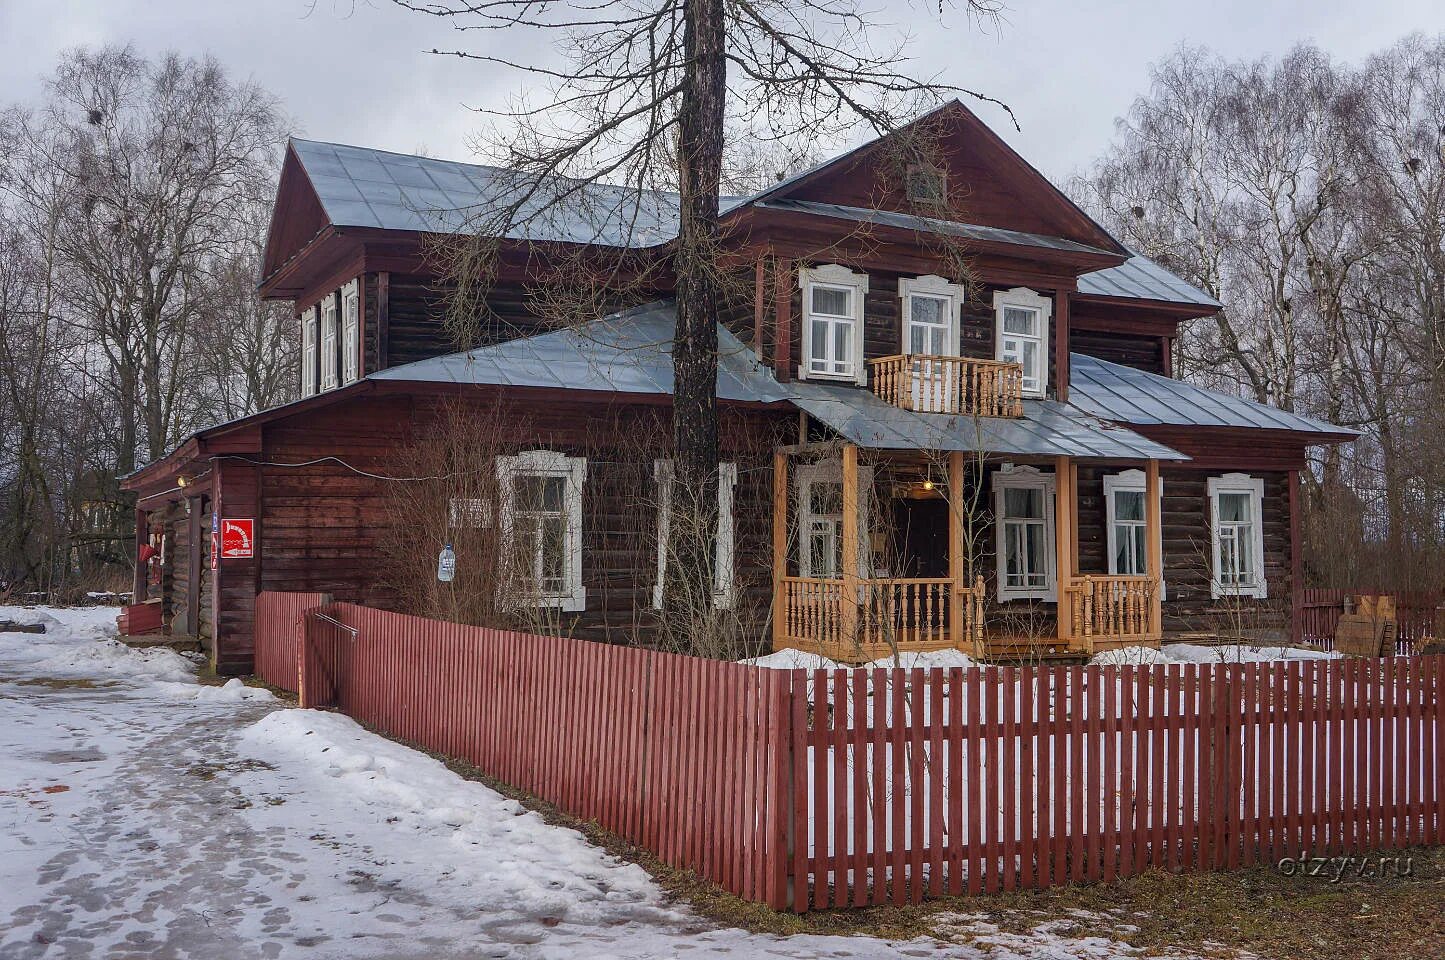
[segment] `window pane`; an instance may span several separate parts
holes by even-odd
[[[926,296],[911,296],[911,319],[913,323],[944,324],[947,320],[945,308],[947,301],[939,298]]]
[[[1003,331],[1007,333],[1022,334],[1034,336],[1040,335],[1037,328],[1038,311],[1029,309],[1005,306],[1003,314]]]
[[[844,289],[812,286],[812,312],[837,316],[851,316],[850,304],[851,292]]]
[[[908,347],[908,352],[916,354],[924,354],[934,352],[929,341],[929,328],[913,325],[910,328],[910,335]]]
[[[834,323],[835,343],[832,359],[839,364],[851,365],[851,341],[852,327],[851,323]]]
[[[1006,488],[1004,492],[1004,510],[1006,518],[1027,519],[1043,519],[1043,491],[1036,488]]]
[[[1131,538],[1133,549],[1132,554],[1133,566],[1127,572],[1139,575],[1144,575],[1147,571],[1146,545],[1143,527],[1133,527],[1131,534]]]
[[[1024,525],[1016,523],[1006,523],[1005,527],[1006,565],[1006,583],[1010,586],[1018,587],[1023,585],[1024,563]]]
[[[1246,521],[1250,520],[1250,504],[1251,496],[1246,493],[1221,493],[1218,498],[1220,514],[1219,520],[1223,522]]]
[[[565,520],[560,516],[548,516],[541,520],[541,538],[540,545],[542,552],[540,567],[542,575],[541,589],[547,592],[559,592],[563,589],[566,554]]]
[[[1039,344],[1035,341],[1028,340],[1021,343],[1021,356],[1019,361],[1023,365],[1024,374],[1031,379],[1036,380],[1039,374],[1037,366],[1039,351]]]
[[[1046,566],[1044,536],[1044,528],[1042,524],[1030,524],[1025,527],[1027,539],[1027,552],[1026,559],[1028,574],[1028,585],[1032,587],[1040,587],[1045,586],[1045,574]]]
[[[811,486],[811,513],[816,516],[831,516],[842,517],[842,483],[830,482],[814,482]]]
[[[1118,528],[1116,532],[1114,567],[1116,572],[1122,574],[1130,574],[1134,572],[1129,566],[1132,553],[1128,532],[1128,528]]]
[[[1143,491],[1115,491],[1115,515],[1117,521],[1144,521]]]
[[[811,323],[811,360],[824,360],[828,354],[829,323],[824,320],[814,319]]]

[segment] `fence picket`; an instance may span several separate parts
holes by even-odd
[[[921,901],[927,897],[1115,878],[1152,867],[1209,869],[1306,854],[1359,853],[1441,840],[1445,770],[1437,755],[1445,722],[1445,657],[1226,665],[781,672],[621,647],[427,621],[343,603],[316,604],[317,594],[258,597],[258,617],[279,625],[267,669],[293,679],[306,707],[343,709],[370,727],[470,761],[487,773],[598,824],[748,899],[791,909]]]

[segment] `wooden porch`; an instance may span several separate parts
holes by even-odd
[[[1025,661],[1083,657],[1125,646],[1158,646],[1162,637],[1159,461],[1145,461],[1144,530],[1147,574],[1129,576],[1078,571],[1078,472],[1071,457],[1056,457],[1054,464],[1055,601],[1053,623],[1043,630],[1021,630],[1004,616],[990,623],[989,585],[964,555],[964,512],[952,506],[963,502],[966,464],[963,452],[948,454],[947,509],[948,576],[888,577],[863,575],[873,567],[868,558],[860,559],[861,532],[859,448],[845,443],[841,449],[841,557],[836,576],[814,576],[789,572],[789,449],[774,453],[774,534],[773,649],[803,649],[842,662],[864,664],[899,653],[956,649],[978,659]]]

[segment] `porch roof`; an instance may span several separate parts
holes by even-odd
[[[675,326],[675,308],[671,301],[658,301],[582,325],[439,356],[391,368],[368,375],[372,380],[492,385],[576,390],[645,395],[672,395],[675,386],[671,356]],[[716,395],[720,400],[759,403],[779,403],[788,400],[788,391],[757,359],[755,353],[719,324],[719,364]]]
[[[792,403],[849,441],[870,449],[960,451],[1047,457],[1062,456],[1125,460],[1149,459],[1183,461],[1191,458],[1169,447],[1087,413],[1067,403],[1050,400],[1024,400],[1022,418],[978,418],[950,414],[918,413],[895,406],[866,391],[850,385],[797,382],[788,384]]]

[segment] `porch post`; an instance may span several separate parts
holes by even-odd
[[[786,634],[787,618],[786,599],[784,595],[784,579],[787,567],[788,481],[788,470],[787,455],[781,450],[775,450],[773,462],[773,556],[772,561],[773,587],[772,642],[774,650],[783,649]]]
[[[1072,636],[1071,603],[1067,589],[1072,580],[1076,564],[1073,538],[1075,529],[1073,519],[1074,508],[1073,473],[1071,459],[1067,456],[1056,457],[1055,473],[1056,498],[1055,511],[1056,565],[1056,615],[1058,640],[1068,642]]]
[[[963,498],[964,452],[953,451],[949,453],[948,470],[948,531],[950,588],[949,625],[949,634],[952,645],[958,649],[967,649],[970,654],[982,654],[973,648],[971,633],[965,617],[966,608],[963,593],[966,584],[965,558],[963,552],[963,519],[962,512]]]
[[[134,510],[135,524],[135,542],[133,550],[133,575],[131,604],[139,604],[145,602],[148,598],[147,564],[141,560],[141,550],[149,541],[149,514],[138,506]]]
[[[844,444],[842,452],[842,538],[841,555],[843,596],[840,606],[841,627],[840,634],[845,644],[858,642],[860,576],[859,571],[859,559],[860,535],[859,526],[858,447],[853,444]]]
[[[1160,493],[1159,460],[1151,459],[1146,462],[1144,501],[1145,507],[1146,569],[1155,586],[1151,602],[1150,621],[1151,633],[1157,638],[1162,637],[1162,551],[1161,528],[1162,523]]]

